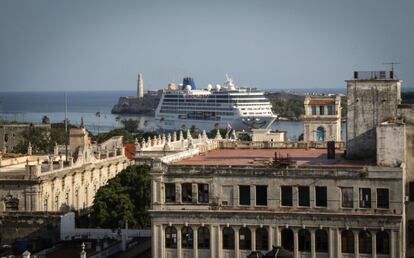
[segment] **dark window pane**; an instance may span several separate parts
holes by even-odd
[[[225,227],[223,230],[223,249],[229,250],[233,250],[234,248],[234,231],[233,229],[229,227]]]
[[[299,195],[299,206],[310,206],[310,196],[309,187],[307,186],[300,186],[298,187]]]
[[[376,245],[377,253],[380,254],[389,254],[390,252],[390,245],[389,236],[387,232],[385,231],[378,231],[376,235]]]
[[[353,208],[353,188],[351,187],[343,187],[345,188],[341,188],[342,198],[342,207],[347,208]]]
[[[315,235],[316,248],[316,252],[328,252],[328,234],[326,230],[316,230]]]
[[[414,201],[414,182],[409,182],[409,201]]]
[[[320,113],[319,111],[320,115],[324,115],[324,106],[320,106],[319,109]]]
[[[244,227],[242,227],[239,231],[239,246],[240,250],[251,250],[251,232],[248,228]]]
[[[372,241],[370,232],[366,231],[360,231],[359,234],[359,252],[362,254],[371,254],[372,250]]]
[[[165,186],[165,201],[168,202],[175,202],[176,200],[176,191],[175,184],[173,183],[166,183]]]
[[[192,249],[193,247],[193,229],[192,231],[191,227],[184,227],[182,230],[182,248],[188,249]]]
[[[282,206],[292,206],[292,186],[281,186],[281,195]]]
[[[177,232],[175,228],[176,227],[167,227],[165,230],[165,244],[166,248],[177,248]]]
[[[210,247],[210,232],[208,228],[206,227],[200,227],[198,230],[198,248],[201,249],[209,249]]]
[[[377,189],[377,208],[381,208],[388,209],[389,207],[389,190],[387,189],[386,189],[381,188]]]
[[[317,186],[315,187],[316,205],[318,207],[327,207],[327,187]]]
[[[294,243],[293,231],[290,229],[285,229],[287,228],[283,229],[281,233],[281,237],[282,241],[281,240],[282,247],[286,249],[286,250],[293,251]]]
[[[311,250],[311,238],[310,233],[309,231],[305,229],[301,229],[298,233],[298,238],[299,242],[298,245],[299,251],[304,252],[310,252]]]
[[[185,183],[183,184],[182,185],[182,202],[185,203],[192,203],[192,184],[190,183]]]
[[[266,206],[267,204],[267,186],[263,185],[256,185],[256,205],[261,205]]]
[[[198,202],[201,203],[208,203],[209,201],[209,185],[207,184],[198,184]]]
[[[268,231],[264,228],[258,228],[256,231],[256,250],[268,250]]]
[[[341,234],[341,241],[342,253],[354,253],[354,236],[351,230],[343,230]]]
[[[360,188],[359,191],[359,196],[360,208],[371,208],[371,189],[369,188]]]
[[[246,185],[240,185],[239,188],[239,204],[242,205],[250,205],[250,186]]]

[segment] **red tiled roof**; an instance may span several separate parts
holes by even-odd
[[[133,144],[124,144],[125,149],[125,153],[126,157],[130,160],[134,160],[135,156],[135,145]]]

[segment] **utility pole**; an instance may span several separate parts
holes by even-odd
[[[68,128],[67,111],[67,95],[65,91],[64,95],[65,101],[65,122],[64,120],[65,126],[65,155],[66,163],[68,160]]]

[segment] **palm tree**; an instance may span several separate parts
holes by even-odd
[[[96,112],[96,114],[95,114],[97,118],[98,122],[98,133],[99,135],[100,123],[101,112]]]

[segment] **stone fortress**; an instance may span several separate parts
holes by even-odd
[[[116,175],[130,164],[125,155],[121,137],[114,137],[99,145],[90,144],[86,129],[70,129],[69,142],[69,154],[66,160],[65,153],[60,153],[57,146],[51,155],[33,155],[29,144],[27,155],[10,157],[4,155],[0,160],[0,212],[51,212],[66,211],[70,209],[78,210],[90,207],[93,202],[94,196],[99,187],[105,185],[108,180]]]
[[[144,83],[142,74],[138,74],[137,85],[137,96],[128,96],[120,97],[117,104],[114,105],[111,112],[114,114],[138,114],[152,116],[155,114],[155,110],[161,98],[162,90],[154,91],[148,91],[144,95]]]
[[[152,219],[152,258],[181,258],[186,257],[207,258],[244,258],[253,251],[265,253],[274,246],[281,246],[292,253],[294,257],[310,257],[383,258],[414,257],[414,184],[413,161],[414,115],[411,107],[400,105],[400,91],[401,81],[395,78],[393,72],[359,72],[348,82],[348,129],[346,150],[343,143],[326,140],[341,140],[334,125],[340,117],[338,98],[307,99],[305,103],[311,110],[307,110],[309,130],[307,141],[299,142],[260,141],[244,142],[230,138],[224,139],[218,134],[213,140],[201,135],[196,139],[188,138],[161,137],[137,144],[136,162],[152,163],[152,206],[150,212]],[[322,138],[310,128],[311,124],[319,127],[329,119]],[[312,105],[317,106],[316,115],[312,114]],[[334,106],[330,115],[329,105]],[[320,106],[324,106],[322,115]]]

